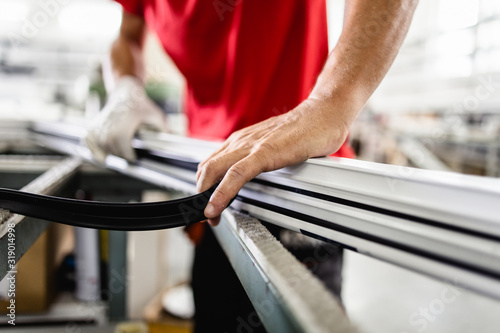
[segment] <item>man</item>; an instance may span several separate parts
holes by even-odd
[[[407,32],[417,0],[347,0],[343,32],[334,50],[328,56],[325,0],[291,0],[287,1],[245,0],[117,0],[125,8],[120,33],[111,50],[112,69],[117,82],[103,111],[89,130],[86,141],[97,158],[104,158],[108,152],[133,160],[135,156],[130,146],[131,137],[141,124],[150,124],[164,129],[163,115],[147,98],[141,86],[142,70],[141,51],[146,26],[157,35],[166,51],[186,78],[187,88],[185,107],[189,122],[189,136],[205,139],[227,139],[221,148],[199,166],[197,176],[198,190],[202,191],[221,181],[204,211],[209,223],[216,226],[224,209],[245,183],[261,173],[301,162],[311,157],[331,155],[353,157],[352,151],[345,143],[350,126],[391,65]],[[220,313],[238,307],[238,298],[224,294],[224,288],[239,288],[227,279],[218,256],[223,256],[210,230],[206,228],[204,237],[197,249],[193,274],[194,293],[201,291],[213,294],[202,299],[196,297],[196,330],[213,332],[234,330],[237,322],[234,317],[248,309],[244,306],[228,316]],[[230,306],[222,309],[213,303],[222,298]],[[211,260],[215,268],[206,267]]]

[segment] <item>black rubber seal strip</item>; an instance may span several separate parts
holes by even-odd
[[[203,212],[218,183],[208,190],[193,196],[169,201],[148,203],[114,203],[78,200],[34,194],[16,190],[0,188],[0,208],[6,209],[13,213],[79,227],[99,229],[133,231],[165,229],[193,224],[207,219]]]
[[[198,168],[198,162],[184,159],[180,157],[167,154],[161,152],[156,150],[148,150],[141,148],[134,148],[135,152],[139,160],[142,158],[146,158],[155,161],[182,168],[183,169],[196,172]]]
[[[341,243],[325,237],[318,235],[302,229],[299,229],[302,234],[319,240],[326,243],[333,244],[337,246],[341,247],[354,252],[358,252],[357,248]]]

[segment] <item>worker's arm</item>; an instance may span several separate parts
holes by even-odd
[[[397,54],[407,32],[418,0],[347,0],[346,4],[344,28],[337,45],[331,53],[309,98],[288,113],[266,120],[236,132],[228,138],[221,148],[199,166],[197,175],[199,191],[207,189],[220,180],[222,181],[212,196],[205,212],[211,224],[216,225],[223,210],[244,184],[262,172],[269,171],[301,162],[312,157],[325,156],[336,152],[347,138],[349,129],[355,118],[385,75]]]
[[[119,35],[113,44],[111,50],[111,75],[105,75],[108,97],[106,104],[103,109],[90,125],[84,139],[84,143],[92,152],[95,159],[105,163],[106,155],[111,154],[125,158],[130,161],[135,160],[136,156],[131,144],[132,139],[140,126],[147,125],[161,131],[167,131],[165,115],[162,110],[153,103],[147,96],[143,86],[143,77],[144,69],[142,52],[145,36],[145,20],[141,17],[132,15],[124,12]]]
[[[145,36],[145,23],[144,18],[123,12],[122,19],[119,35],[112,45],[110,54],[111,62],[111,68],[114,80],[127,75],[134,76],[142,80],[144,71],[143,58],[142,53]]]

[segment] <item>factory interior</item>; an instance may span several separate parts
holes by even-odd
[[[267,5],[247,0],[174,1],[52,0],[0,0],[0,332],[84,332],[139,333],[242,332],[500,333],[500,2],[496,0],[373,0],[370,20],[362,22],[365,40],[349,39],[349,31],[366,2],[359,0],[282,0],[255,16],[276,29],[263,35],[288,36],[287,42],[270,42],[284,48],[276,63],[245,54],[249,47],[229,53],[254,34],[262,33],[260,21],[245,25],[245,13]],[[287,15],[307,15],[325,3],[328,55],[344,47],[368,62],[388,67],[387,73],[371,67],[367,70],[381,80],[350,124],[346,144],[352,148],[353,156],[323,157],[336,151],[306,157],[271,169],[262,167],[237,188],[219,223],[204,210],[232,186],[227,175],[238,175],[233,166],[252,157],[233,159],[219,176],[210,174],[229,148],[233,157],[245,148],[243,134],[211,140],[192,134],[195,127],[209,134],[241,114],[220,116],[220,104],[205,106],[215,120],[190,121],[194,106],[224,84],[228,105],[255,104],[260,92],[299,77],[311,84],[300,87],[314,93],[326,79],[304,70],[297,77],[291,59],[313,59],[312,44],[288,58],[285,47],[316,38],[302,36],[301,25],[321,26],[322,16],[283,23]],[[144,3],[145,34],[141,39],[141,78],[110,79],[118,70],[117,59],[128,61],[117,42],[130,20],[131,3]],[[216,44],[221,38],[185,33],[204,24],[227,26],[239,20],[239,36],[228,29],[228,45]],[[195,81],[203,75],[231,78],[233,67],[245,60],[247,76],[217,83]],[[260,61],[276,76],[255,89],[251,66]],[[265,116],[278,122],[296,106],[289,103],[272,106]],[[226,73],[211,73],[217,54],[227,52]],[[159,18],[173,21],[174,31],[158,37]],[[375,55],[388,27],[393,27],[390,46]],[[191,72],[187,59],[203,59],[203,74]],[[199,52],[197,58],[174,52],[181,41],[189,45],[188,52]],[[240,129],[262,120],[257,114],[242,118]],[[281,90],[284,100],[295,101],[298,89]],[[28,192],[57,198],[53,203],[26,196]],[[364,65],[351,57],[345,75]],[[143,119],[125,114],[144,107]],[[114,128],[115,141],[99,143]],[[396,24],[411,20],[407,35]],[[299,137],[293,146],[305,146],[309,138]],[[286,153],[271,146],[277,161]],[[392,3],[396,9],[379,10],[383,3]],[[415,5],[414,13],[396,16]],[[123,124],[126,116],[138,126]],[[91,206],[88,201],[112,204]],[[248,89],[240,99],[237,89]]]

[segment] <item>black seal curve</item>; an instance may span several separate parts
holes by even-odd
[[[0,188],[0,208],[6,209],[13,213],[74,226],[98,229],[132,231],[165,229],[193,224],[207,219],[203,212],[218,183],[209,189],[198,194],[179,199],[169,201],[146,203],[115,203],[77,200],[36,194],[10,189]]]

